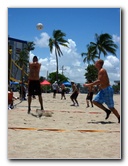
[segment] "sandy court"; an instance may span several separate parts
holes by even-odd
[[[121,159],[121,126],[118,122],[117,118],[111,113],[109,119],[105,120],[106,113],[95,106],[87,108],[85,102],[86,94],[79,94],[78,99],[79,103],[79,107],[74,106],[70,106],[72,103],[70,99],[70,94],[66,94],[66,100],[61,100],[60,94],[57,94],[56,100],[52,97],[52,93],[43,93],[42,96],[43,96],[44,108],[47,112],[51,113],[52,117],[43,116],[40,118],[36,118],[36,109],[40,108],[38,97],[32,100],[31,114],[27,115],[27,101],[19,102],[19,100],[15,101],[15,103],[20,103],[12,110],[8,110],[8,158],[13,159]],[[115,107],[120,113],[120,95],[114,95]],[[17,93],[14,95],[18,95]]]

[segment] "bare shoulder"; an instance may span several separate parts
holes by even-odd
[[[101,74],[106,73],[106,71],[103,67],[102,69],[100,69],[99,73]]]
[[[34,63],[29,63],[30,66],[41,66],[41,64],[37,62],[32,62]]]

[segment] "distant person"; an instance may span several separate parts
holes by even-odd
[[[57,81],[56,81],[52,84],[53,94],[53,98],[56,98],[56,94],[59,88]]]
[[[116,117],[117,117],[118,121],[119,124],[120,122],[120,116],[118,112],[114,107],[113,93],[113,89],[111,85],[110,87],[110,84],[107,72],[103,67],[104,61],[100,59],[95,62],[95,67],[97,68],[98,72],[98,79],[92,83],[86,84],[83,85],[88,87],[90,86],[99,85],[100,89],[100,90],[95,97],[93,101],[93,105],[94,104],[98,107],[105,111],[106,113],[106,118],[104,119],[108,119],[111,112],[111,110]],[[103,104],[104,102],[108,107],[109,109],[106,108]]]
[[[24,83],[20,82],[20,93],[19,91],[20,95],[20,99],[23,100],[27,100],[26,97],[26,87]]]
[[[79,105],[77,98],[79,93],[79,90],[74,82],[71,82],[72,89],[72,93],[70,97],[71,101],[72,99],[73,104],[70,106],[75,106],[76,103],[78,107]]]
[[[93,86],[89,86],[88,89],[88,93],[86,99],[87,107],[86,108],[90,107],[89,106],[89,101],[90,101],[92,108],[93,106],[93,101],[92,103],[93,95]],[[88,83],[92,83],[91,79],[90,81],[89,79]]]
[[[41,65],[42,64],[38,63],[38,59],[37,56],[34,56],[33,58],[33,62],[31,63],[29,63],[29,71],[30,69],[29,74],[28,81],[29,79],[28,84],[28,114],[30,114],[31,108],[31,102],[33,95],[38,95],[39,99],[40,107],[41,105],[41,110],[44,110],[43,105],[43,100],[41,94],[41,88],[39,78],[39,74]]]
[[[8,109],[10,110],[14,108],[14,100],[20,99],[19,98],[14,96],[12,89],[9,87],[8,88]]]
[[[66,96],[65,95],[66,91],[65,86],[63,83],[61,86],[61,100],[64,98],[66,101]]]

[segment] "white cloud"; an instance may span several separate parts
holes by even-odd
[[[116,43],[120,43],[120,37],[116,35],[113,34],[112,37],[114,42]]]
[[[46,33],[44,31],[42,34],[41,32],[40,38],[35,37],[35,42],[33,42],[37,45],[35,46],[42,47],[48,47],[49,38],[51,37]]]
[[[107,56],[104,62],[104,68],[107,70],[109,78],[110,78],[110,83],[113,84],[114,84],[115,79],[116,80],[120,80],[120,62],[118,58],[114,56],[110,55],[111,56]]]

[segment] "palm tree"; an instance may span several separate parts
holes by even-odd
[[[58,55],[60,58],[62,54],[63,56],[62,50],[61,52],[60,45],[61,45],[65,47],[68,47],[67,43],[69,42],[63,38],[67,35],[60,30],[54,30],[53,33],[53,38],[50,38],[49,41],[49,45],[50,51],[52,54],[53,48],[54,47],[55,47],[55,51],[56,61],[56,80],[58,83]]]
[[[23,85],[24,79],[23,81],[25,70],[26,68],[27,70],[27,66],[29,62],[28,57],[29,59],[28,53],[25,49],[19,53],[19,57],[18,58],[15,62],[22,70],[21,71],[21,79],[20,79],[22,83],[21,92],[21,96],[23,99]]]
[[[84,57],[83,62],[85,63],[86,61],[89,65],[92,60],[94,64],[95,62],[95,58],[97,58],[99,57],[95,54],[97,54],[95,49],[93,48],[95,47],[91,47],[88,43],[87,47],[87,51],[88,52],[84,53],[85,52],[81,53],[82,58],[83,57]]]
[[[33,46],[35,46],[34,42],[27,42],[26,46],[20,53],[17,60],[14,62],[21,67],[19,68],[22,68],[22,60],[24,62],[25,59],[25,65],[28,73],[28,68],[29,58],[30,56],[29,55],[30,51],[35,49],[35,47]],[[17,69],[15,73],[15,77],[16,77],[18,69],[18,68],[16,65]]]
[[[12,54],[12,47],[11,44],[10,46],[8,42],[8,85],[10,85],[10,76],[11,70],[10,72],[11,68],[11,60],[12,56],[11,58]]]
[[[89,64],[85,70],[86,70],[85,76],[84,74],[86,81],[87,79],[87,83],[89,80],[94,81],[97,79],[98,71],[95,67],[95,66],[91,64],[90,66]]]
[[[90,47],[94,48],[95,51],[98,55],[99,60],[101,56],[101,54],[102,52],[104,56],[107,56],[109,52],[110,53],[115,56],[116,56],[116,50],[118,47],[114,42],[112,39],[112,36],[110,34],[106,33],[100,35],[96,34],[95,33],[95,38],[96,42],[94,43],[95,42],[90,42]]]
[[[91,43],[87,45],[87,53],[82,53],[81,55],[82,57],[85,56],[84,60],[82,61],[85,62],[87,61],[88,64],[90,64],[90,61],[94,61],[92,62],[95,63],[95,59],[97,58],[100,59],[101,55],[102,52],[104,56],[107,56],[109,52],[110,53],[115,56],[116,56],[116,49],[119,47],[113,42],[112,37],[112,36],[107,33],[103,33],[105,34],[100,34],[102,35],[95,34],[95,38],[96,42],[89,42]],[[91,67],[89,72],[88,70],[87,73],[85,75],[87,78],[88,76],[92,71],[92,73],[94,72],[97,76],[97,74]],[[90,65],[87,66],[90,67]],[[87,67],[86,71],[88,69]]]
[[[113,43],[112,36],[107,33],[103,34],[100,35],[96,34],[95,33],[95,38],[96,42],[89,42],[91,43],[87,45],[87,53],[83,53],[81,54],[82,58],[84,55],[85,57],[83,61],[84,62],[88,61],[86,62],[90,63],[90,61],[94,61],[92,62],[95,63],[95,58],[96,58],[100,59],[101,55],[102,52],[104,56],[107,56],[109,52],[110,53],[115,56],[116,56],[116,50],[118,47],[114,42]]]
[[[27,42],[27,44],[25,48],[25,49],[28,53],[28,56],[30,51],[35,49],[35,45],[34,42]]]
[[[24,69],[28,67],[27,66],[29,62],[28,57],[29,59],[28,52],[24,50],[20,52],[18,58],[15,62],[21,69],[22,67],[21,80],[22,80],[24,73]]]

